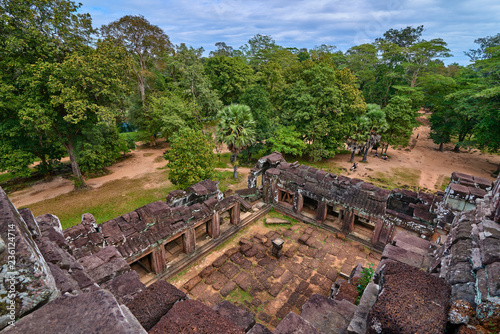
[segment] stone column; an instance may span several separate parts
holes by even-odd
[[[219,237],[220,235],[220,216],[218,212],[215,212],[208,224],[208,233],[210,237],[215,239]]]
[[[380,243],[384,245],[388,243],[390,240],[394,229],[394,225],[393,224],[389,222],[377,221],[373,235],[372,240],[372,244]]]
[[[194,227],[191,227],[186,230],[182,236],[183,246],[183,252],[187,254],[190,254],[194,252],[196,247],[196,238],[195,231]]]
[[[297,213],[301,213],[303,208],[304,199],[302,194],[298,192],[297,195],[297,201],[296,208],[294,208]]]
[[[271,202],[270,191],[271,187],[270,186],[271,181],[269,177],[265,174],[264,173],[262,177],[263,183],[263,198],[264,202],[269,203]]]
[[[166,262],[165,257],[166,257],[165,253],[165,249],[164,245],[159,245],[161,246],[156,247],[153,249],[151,258],[152,260],[152,270],[157,274],[161,273],[162,272],[166,269]]]
[[[274,176],[271,180],[271,200],[273,204],[278,204],[278,193],[277,180]]]
[[[327,211],[327,203],[324,201],[318,201],[318,205],[316,215],[316,220],[320,222],[322,222],[326,219]]]
[[[236,202],[230,212],[230,220],[231,224],[235,225],[239,225],[240,221],[240,203],[238,202]]]
[[[354,229],[354,225],[355,215],[352,209],[348,210],[346,210],[342,224],[342,232],[346,233],[346,234],[350,232]]]

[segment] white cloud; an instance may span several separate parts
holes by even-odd
[[[446,62],[458,62],[465,64],[469,61],[462,52],[475,47],[474,39],[495,34],[500,32],[500,3],[496,0],[480,0],[476,1],[456,0],[385,0],[381,1],[357,0],[349,1],[333,0],[208,0],[196,1],[172,0],[168,1],[152,0],[127,0],[115,1],[80,0],[83,4],[82,11],[91,13],[95,26],[99,27],[126,15],[144,15],[151,23],[159,26],[169,35],[172,42],[177,44],[184,43],[197,47],[202,46],[207,50],[213,50],[215,42],[222,41],[237,48],[257,33],[271,35],[279,45],[311,48],[322,43],[333,44],[344,50],[352,46],[371,42],[389,29],[395,29],[424,24],[425,28],[423,38],[444,38],[455,57]]]

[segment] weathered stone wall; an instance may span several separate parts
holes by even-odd
[[[30,229],[6,195],[0,187],[0,263],[1,267],[0,276],[0,329],[5,327],[12,321],[17,319],[55,298],[59,295],[54,278],[45,260],[30,233]]]

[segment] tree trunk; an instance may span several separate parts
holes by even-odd
[[[236,160],[233,166],[234,171],[233,176],[234,179],[237,179],[237,165]]]
[[[70,158],[73,175],[75,179],[74,182],[75,189],[82,189],[87,187],[87,186],[82,175],[75,155],[73,143],[71,141],[67,141],[69,142],[64,144]]]
[[[351,157],[349,161],[349,162],[353,162],[354,160],[355,151],[353,148],[352,152]]]
[[[440,142],[439,151],[443,152],[444,150],[444,145],[443,141]]]
[[[389,144],[386,144],[385,149],[385,153],[383,153],[387,155],[387,151],[388,151]]]
[[[460,150],[460,146],[457,144],[456,144],[453,150],[453,151],[458,153]]]
[[[365,162],[367,162],[367,155],[369,151],[371,148],[371,146],[367,146],[365,151],[363,157],[362,161]]]

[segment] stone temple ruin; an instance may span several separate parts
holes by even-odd
[[[298,234],[291,230],[271,233],[261,242],[272,248],[272,241],[295,235],[304,254],[327,254],[332,244],[348,238],[380,254],[380,261],[373,278],[360,297],[356,288],[363,276],[362,265],[354,266],[351,272],[329,281],[319,269],[314,278],[323,284],[331,282],[331,290],[328,296],[312,293],[303,295],[300,312],[282,313],[272,333],[497,333],[500,328],[500,177],[494,184],[487,179],[454,173],[445,192],[430,194],[402,189],[385,190],[365,182],[286,161],[279,152],[260,158],[249,177],[247,189],[238,190],[234,195],[223,196],[216,182],[204,180],[183,191],[173,191],[162,201],[157,201],[99,225],[90,214],[83,215],[81,223],[63,231],[57,218],[49,213],[35,218],[28,209],[16,209],[0,188],[0,310],[0,329],[6,333],[254,333],[271,333],[248,309],[223,301],[213,307],[192,298],[163,279],[176,274],[232,236],[242,228],[267,214],[271,208],[314,227]],[[240,241],[241,247],[229,256],[236,264],[249,262],[244,258],[254,248],[267,250],[264,246],[246,244]],[[312,235],[320,235],[322,230],[338,233],[337,238],[311,243]],[[278,250],[274,256],[290,253],[290,249]],[[204,284],[200,274],[192,284]],[[210,272],[217,271],[215,263]],[[282,256],[284,267],[287,256]]]

